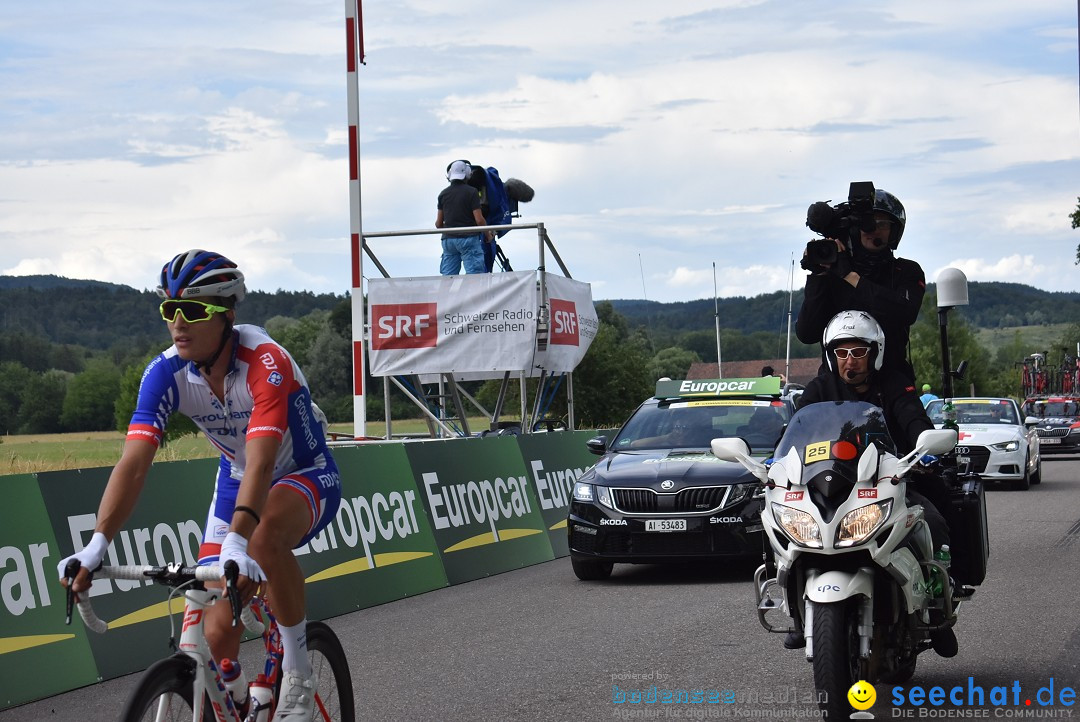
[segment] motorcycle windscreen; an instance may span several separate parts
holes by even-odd
[[[778,459],[786,457],[793,448],[802,462],[802,484],[816,488],[827,497],[846,494],[857,481],[858,460],[870,445],[876,446],[879,451],[896,455],[895,446],[889,434],[882,409],[866,402],[851,401],[833,402],[812,403],[799,410],[791,419],[773,457]]]

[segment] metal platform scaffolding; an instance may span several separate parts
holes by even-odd
[[[353,275],[366,281],[363,298],[353,298],[354,340],[354,438],[366,438],[365,370],[382,379],[386,438],[403,438],[414,434],[394,434],[390,397],[392,384],[423,412],[431,439],[473,435],[468,420],[470,408],[488,419],[488,427],[479,433],[526,433],[563,427],[574,430],[573,370],[583,357],[596,333],[597,321],[589,285],[572,279],[542,223],[455,228],[456,232],[514,230],[516,239],[532,228],[537,234],[538,261],[534,270],[448,276],[393,277],[371,248],[370,240],[443,234],[445,229],[400,230],[360,234],[362,251],[380,272],[383,278],[363,278],[361,258]],[[501,383],[495,407],[489,410],[462,387],[463,382],[500,379]],[[557,421],[545,418],[545,408],[561,389],[566,395],[568,416]],[[520,420],[504,421],[505,402],[512,383],[519,384]],[[546,271],[549,256],[557,264],[561,274]],[[527,380],[539,379],[530,401]]]

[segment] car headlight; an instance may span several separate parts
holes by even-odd
[[[862,543],[875,533],[884,523],[888,518],[891,512],[892,500],[885,500],[858,508],[846,514],[840,521],[837,531],[836,544],[838,548],[849,547]]]
[[[823,548],[819,526],[810,514],[781,504],[773,504],[772,509],[775,520],[780,527],[794,542],[804,547],[817,548]]]
[[[763,489],[759,483],[748,483],[732,485],[725,505],[728,506],[741,502],[749,498],[753,497],[755,490]]]
[[[589,503],[597,502],[610,509],[614,509],[609,488],[582,482],[576,482],[573,491],[573,499],[578,502]]]
[[[991,448],[1005,452],[1011,452],[1019,449],[1019,442],[1015,440],[991,444]]]

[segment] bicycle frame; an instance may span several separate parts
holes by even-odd
[[[231,720],[243,722],[240,714],[226,688],[219,669],[210,652],[203,627],[207,609],[222,596],[220,589],[205,590],[189,590],[184,593],[186,601],[178,652],[194,659],[196,663],[196,673],[193,685],[194,722],[203,722],[202,715],[205,707],[198,701],[208,698],[216,719],[220,722]],[[263,636],[266,652],[265,676],[269,685],[274,685],[280,672],[282,653],[280,634],[266,603],[261,597],[254,597],[247,608],[256,611],[272,622],[264,625]]]

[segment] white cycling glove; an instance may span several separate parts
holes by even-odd
[[[240,574],[247,577],[255,582],[263,582],[266,578],[263,571],[256,561],[247,555],[248,540],[238,533],[234,532],[229,532],[223,541],[219,555],[219,566],[223,569],[226,562],[230,560],[237,562]]]
[[[62,580],[65,576],[65,569],[70,561],[77,560],[81,566],[93,571],[97,569],[101,564],[109,544],[104,534],[96,531],[87,545],[80,551],[60,561],[57,567],[58,575]]]

